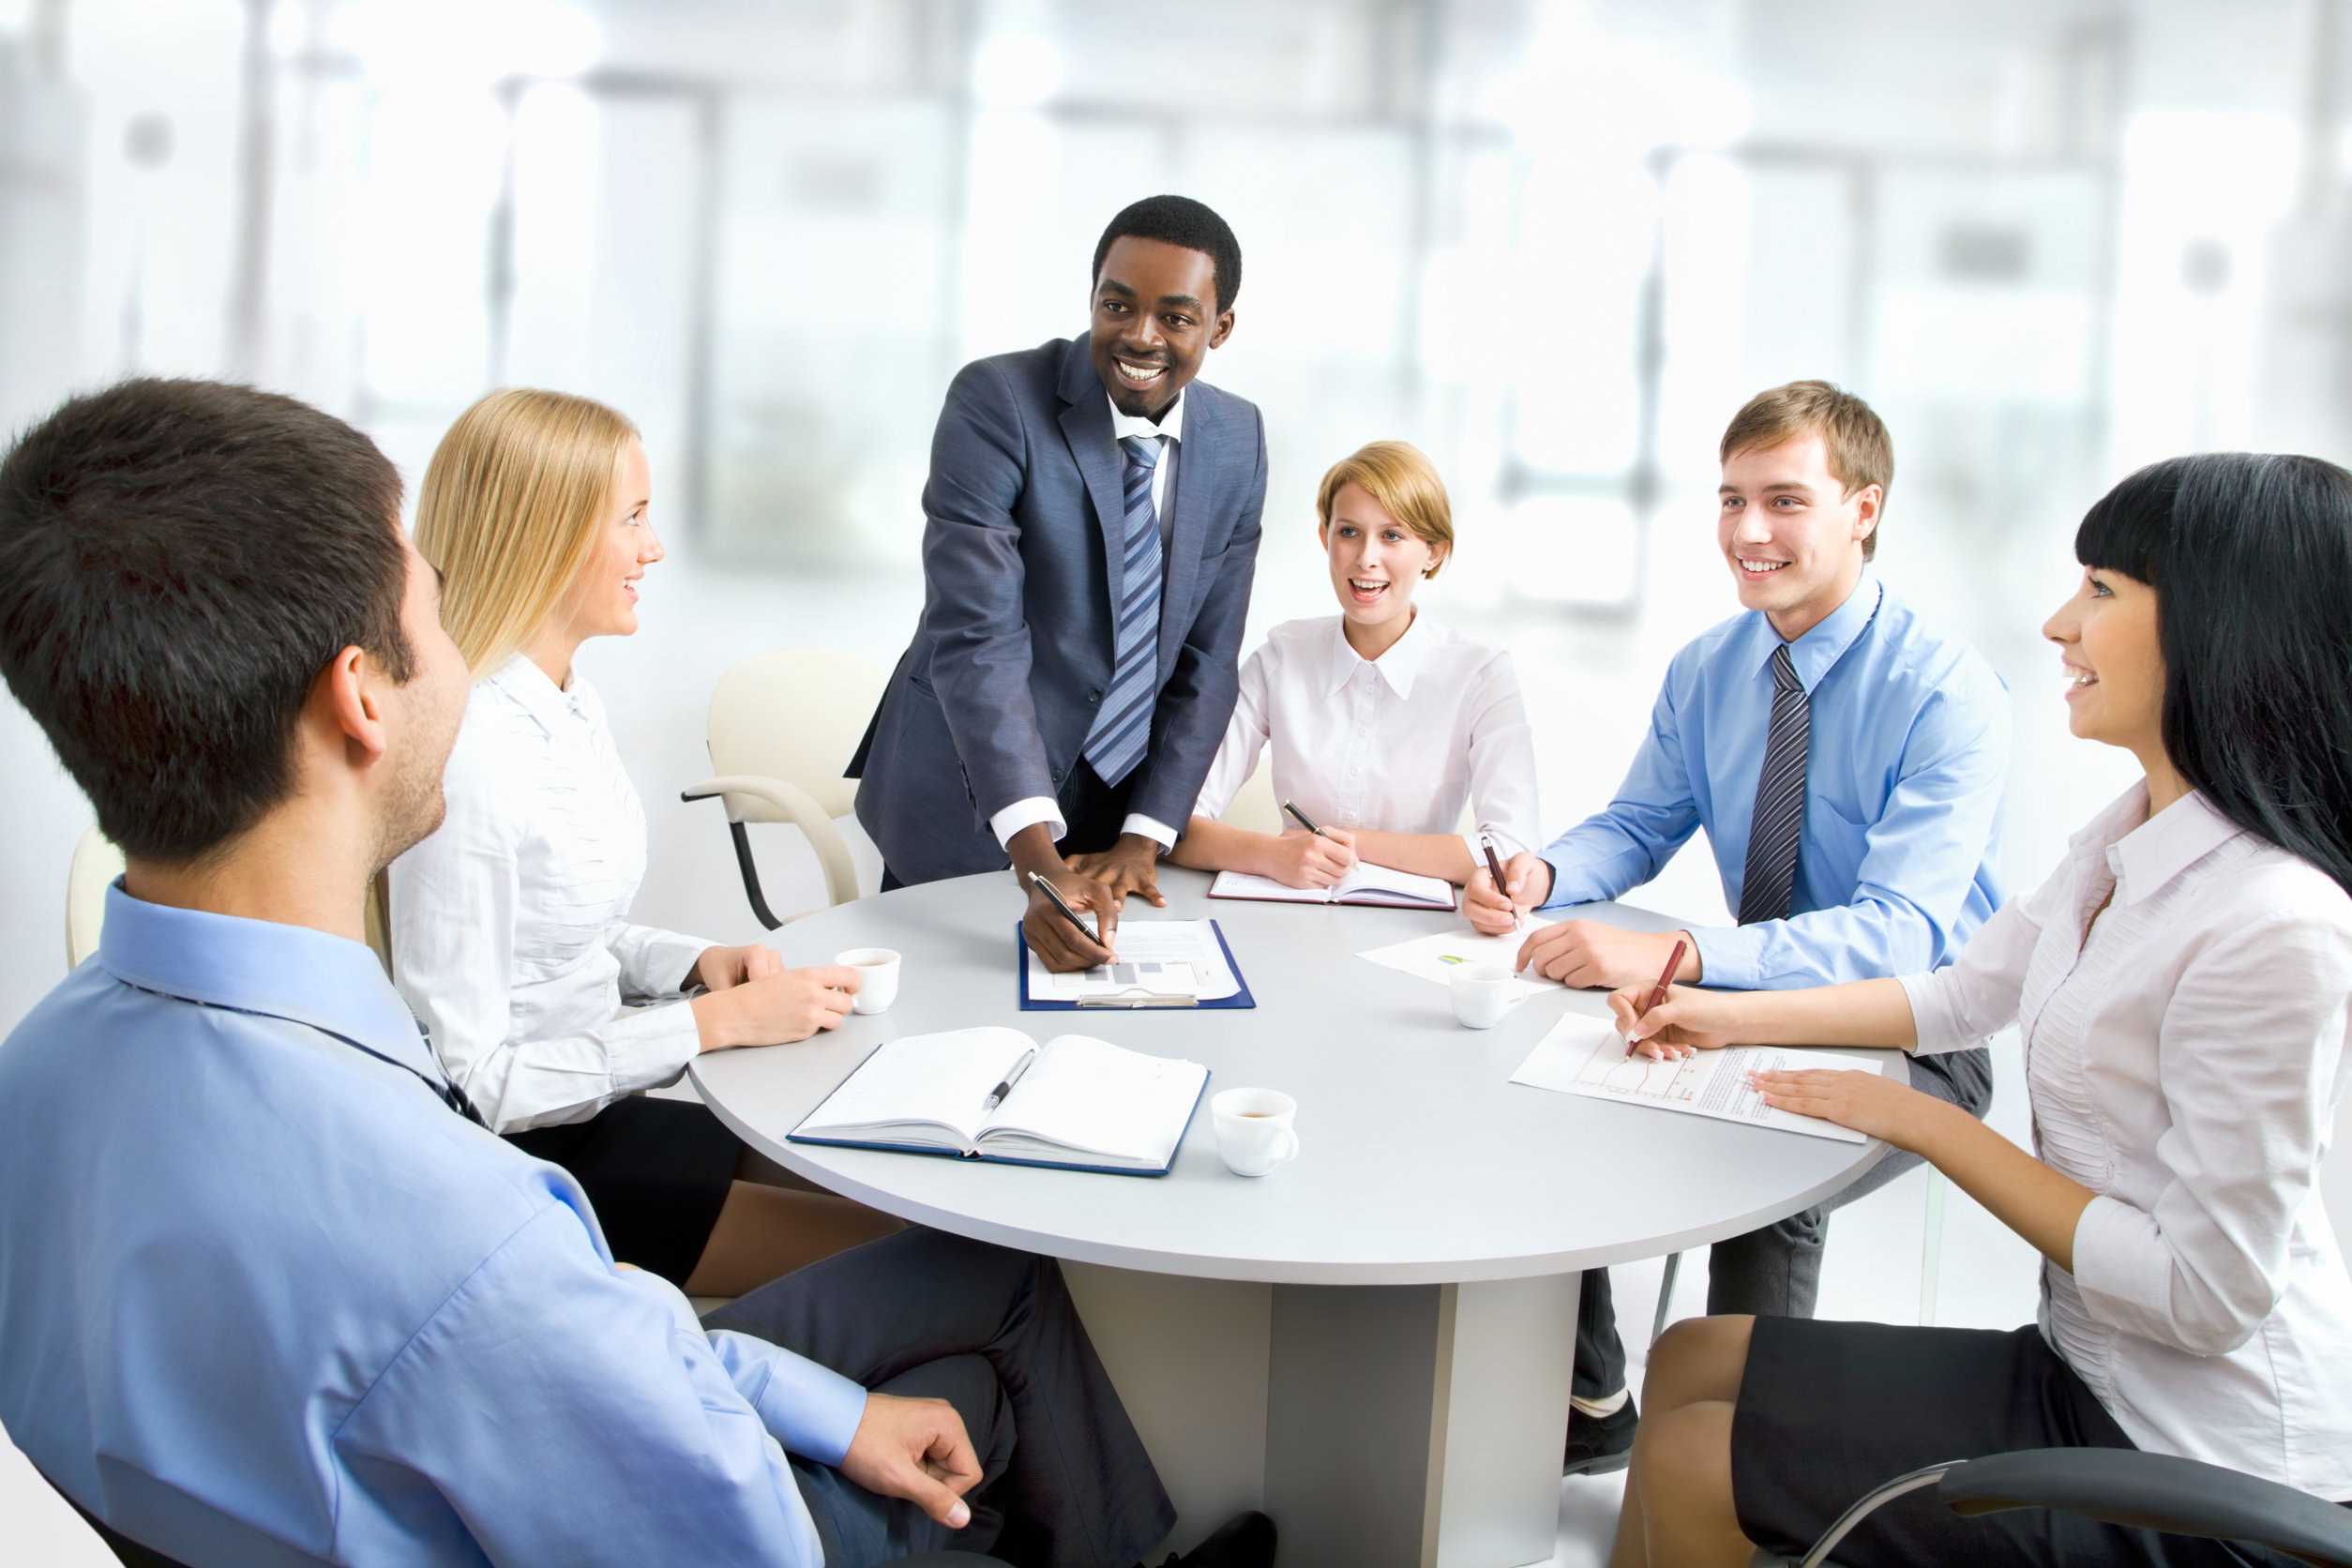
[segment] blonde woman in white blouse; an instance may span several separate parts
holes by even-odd
[[[1434,624],[1412,602],[1417,586],[1439,574],[1455,547],[1449,503],[1440,478],[1425,455],[1403,442],[1374,442],[1330,469],[1318,490],[1319,530],[1340,614],[1279,624],[1243,667],[1235,709],[1191,819],[1169,858],[1190,867],[1251,872],[1301,889],[1332,885],[1362,862],[1464,883],[1483,859],[1475,837],[1491,836],[1500,858],[1540,844],[1531,733],[1509,654]],[[1251,832],[1218,822],[1271,742],[1274,798],[1294,801],[1326,834]],[[1476,834],[1456,832],[1466,801],[1473,808]]]
[[[1955,1108],[1874,1075],[1819,1070],[1759,1075],[1767,1103],[1837,1122],[1922,1154],[2044,1255],[2040,1324],[2010,1334],[1725,1316],[1683,1323],[1656,1347],[1612,1563],[1745,1566],[1754,1544],[1796,1553],[1867,1489],[1920,1466],[1998,1452],[2056,1446],[2134,1447],[2221,1464],[2333,1500],[2352,1500],[2352,1285],[2315,1184],[2344,1082],[2352,925],[2352,474],[2310,458],[2223,454],[2171,460],[2133,475],[2090,510],[2077,535],[2083,584],[2043,628],[2060,647],[2073,733],[2133,751],[2146,777],[2078,834],[2051,879],[1995,914],[1951,967],[1937,973],[1782,993],[1714,993],[1681,987],[1650,1014],[1630,989],[1610,999],[1629,1035],[1655,1056],[1742,1042],[1896,1046],[1921,1052],[1958,1049],[2013,1024],[2022,1030],[2036,1149],[2029,1154]],[[2170,1537],[2028,1509],[1964,1520],[1921,1491],[1884,1507],[1836,1549],[1847,1568],[1901,1563],[2284,1563],[2260,1549]]]
[[[776,954],[630,924],[626,917],[646,867],[645,819],[593,687],[572,663],[586,638],[635,632],[639,580],[664,555],[649,517],[649,468],[634,427],[609,407],[565,394],[512,388],[487,396],[459,419],[435,451],[421,488],[415,539],[444,577],[443,619],[476,678],[444,782],[445,823],[389,867],[389,926],[396,983],[428,1030],[440,1062],[495,1132],[571,1172],[586,1191],[615,1258],[662,1274],[693,1294],[735,1295],[811,1260],[898,1229],[897,1222],[837,1197],[741,1180],[755,1162],[705,1107],[638,1093],[674,1080],[700,1051],[798,1040],[839,1023],[857,983],[846,969],[786,970]]]

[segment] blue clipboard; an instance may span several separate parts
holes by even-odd
[[[956,1150],[877,1140],[860,1140],[803,1134],[797,1126],[786,1136],[786,1141],[835,1147],[876,1150],[983,1163],[1025,1166],[1114,1175],[1153,1178],[1169,1174],[1214,1073],[1205,1072],[1168,1164],[1156,1168],[1096,1165],[979,1153],[963,1153]],[[841,1080],[845,1082],[859,1069],[854,1068]],[[859,1063],[860,1069],[874,1052]],[[1039,1004],[1067,1006],[1075,1004]]]
[[[1227,964],[1240,987],[1233,996],[1184,1005],[1146,1005],[1125,1008],[1109,1006],[1082,1008],[1075,1002],[1033,999],[1028,988],[1028,946],[1019,923],[1015,927],[1017,995],[1019,1010],[1079,1011],[1110,1013],[1126,1012],[1166,1012],[1183,1015],[1207,1010],[1254,1009],[1257,1004],[1217,920],[1209,920]]]

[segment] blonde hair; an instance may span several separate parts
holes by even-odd
[[[1455,540],[1449,500],[1438,471],[1427,457],[1411,445],[1399,441],[1381,441],[1367,445],[1334,465],[1325,474],[1319,489],[1317,506],[1323,528],[1331,525],[1338,491],[1351,482],[1364,490],[1393,520],[1427,544],[1445,552],[1422,574],[1433,579],[1449,559]]]
[[[462,414],[435,449],[420,489],[414,541],[422,556],[444,574],[441,620],[477,679],[493,671],[529,641],[556,611],[591,553],[617,485],[621,462],[637,428],[618,412],[591,400],[547,390],[509,387],[486,396]]]

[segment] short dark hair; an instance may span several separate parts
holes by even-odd
[[[1727,463],[1737,452],[1772,449],[1806,435],[1817,435],[1823,442],[1828,471],[1840,484],[1845,497],[1874,484],[1881,489],[1880,517],[1862,544],[1864,560],[1873,560],[1885,513],[1885,498],[1893,475],[1892,441],[1882,421],[1863,400],[1823,380],[1802,380],[1756,394],[1735,415],[1721,439],[1718,460]]]
[[[2240,828],[2313,864],[2352,893],[2352,472],[2306,456],[2213,453],[2166,460],[2126,477],[2088,511],[2074,547],[2084,566],[2120,573],[2155,588],[2166,679],[2162,710],[2163,742],[2171,763],[2216,811]]]
[[[68,400],[19,438],[0,464],[0,671],[95,807],[99,828],[129,855],[168,863],[192,862],[230,841],[291,792],[294,728],[317,676],[345,646],[359,645],[402,683],[413,673],[413,653],[400,622],[407,567],[398,526],[401,485],[396,469],[368,438],[340,420],[284,396],[205,381],[138,379]]]
[[[1215,284],[1217,315],[1231,309],[1242,282],[1242,258],[1237,239],[1224,219],[1203,204],[1180,195],[1163,194],[1139,200],[1121,211],[1105,230],[1094,253],[1089,289],[1099,281],[1108,254],[1117,238],[1131,237],[1160,241],[1203,252],[1212,259]]]

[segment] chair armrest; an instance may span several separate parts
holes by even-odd
[[[1952,1466],[1937,1485],[1937,1496],[1956,1513],[1973,1515],[2023,1507],[2041,1507],[2160,1532],[2257,1544],[2315,1563],[2352,1564],[2352,1511],[2299,1490],[2229,1469],[2180,1457],[2125,1449],[2067,1448],[2023,1451],[1983,1457]]]
[[[855,870],[848,847],[834,819],[805,791],[784,779],[755,776],[722,776],[701,782],[681,792],[682,802],[723,796],[730,822],[781,822],[799,826],[816,854],[824,876],[829,904],[837,905],[856,900],[859,895]]]

